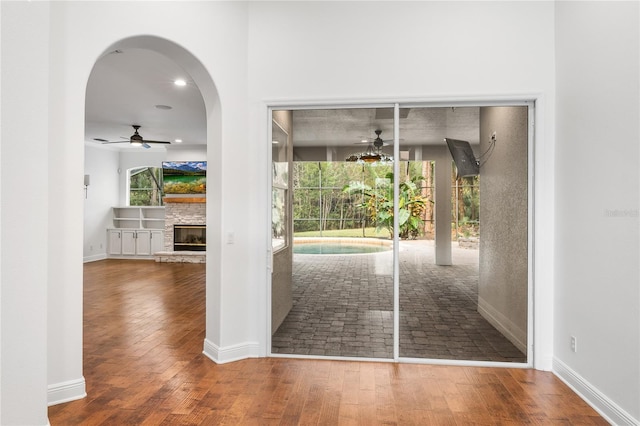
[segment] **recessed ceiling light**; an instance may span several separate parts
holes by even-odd
[[[176,79],[174,82],[175,85],[180,86],[186,86],[186,81],[182,79]]]
[[[175,139],[175,142],[178,143],[182,143],[182,139]]]
[[[172,109],[172,107],[168,105],[164,105],[160,104],[159,105],[155,105],[155,108],[163,110],[168,110]]]

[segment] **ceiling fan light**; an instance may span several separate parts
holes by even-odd
[[[132,139],[130,142],[131,145],[134,146],[139,147],[137,146],[142,146],[142,142],[137,140]]]
[[[374,163],[381,160],[381,156],[377,154],[368,154],[366,155],[362,155],[360,159],[366,163]]]

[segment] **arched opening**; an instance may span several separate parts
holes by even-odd
[[[127,52],[145,52],[150,55],[160,56],[185,72],[189,79],[190,90],[198,90],[201,97],[203,138],[191,147],[186,139],[180,146],[174,144],[175,140],[170,140],[173,150],[155,146],[152,140],[162,140],[163,134],[154,135],[153,122],[139,123],[146,117],[144,113],[122,116],[117,123],[123,128],[143,124],[140,133],[152,147],[131,148],[127,142],[123,148],[109,151],[93,163],[99,163],[104,177],[109,172],[111,200],[116,193],[117,202],[104,201],[100,206],[102,222],[92,228],[93,235],[87,235],[86,216],[85,211],[85,261],[99,260],[108,257],[111,237],[105,227],[117,217],[110,206],[131,206],[130,170],[143,170],[142,166],[153,165],[160,168],[164,160],[196,160],[208,163],[206,198],[202,198],[200,205],[205,213],[202,217],[207,227],[207,240],[213,242],[219,233],[221,194],[220,164],[221,152],[221,111],[218,93],[210,74],[196,57],[182,46],[163,38],[151,36],[135,36],[118,41],[108,46],[98,58],[96,64],[109,55],[127,54]],[[220,312],[220,275],[220,249],[213,243],[207,247],[204,264],[206,302],[202,300],[206,314],[204,322],[205,341],[218,342],[220,317],[211,313]],[[154,221],[161,220],[153,213],[147,216],[144,210],[140,210],[139,227],[153,229],[150,234],[161,229]],[[97,176],[90,176],[89,198],[108,198],[99,188],[101,183]],[[85,146],[111,142],[111,137],[104,137],[108,141],[93,140],[102,136],[90,134],[89,129],[97,127],[85,122]],[[160,94],[156,103],[148,106],[156,113],[166,112],[171,106],[164,103]],[[85,103],[90,101],[91,80],[94,75],[93,70],[87,84]],[[98,257],[87,255],[87,251],[103,250]],[[125,74],[116,76],[122,78],[124,86],[131,83]],[[96,244],[90,243],[98,234],[102,241]],[[157,196],[158,187],[150,189],[151,196]],[[122,130],[116,137],[129,135]],[[186,105],[173,105],[177,111]],[[152,259],[143,269],[155,264]],[[158,116],[156,123],[162,123],[162,116]],[[187,122],[185,132],[191,131]],[[85,155],[85,169],[89,163]],[[151,246],[155,243],[151,234]],[[167,151],[173,152],[168,156]]]

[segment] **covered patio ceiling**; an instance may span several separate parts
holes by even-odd
[[[337,147],[358,150],[366,148],[366,140],[371,141],[376,137],[375,130],[382,130],[381,136],[385,143],[393,143],[393,108],[345,108],[343,109],[302,109],[293,111],[293,140],[294,148],[323,147],[333,148]],[[474,145],[479,143],[479,107],[432,107],[430,108],[401,108],[400,113],[400,136],[401,148],[406,147],[424,145],[445,147],[444,137],[466,140]]]

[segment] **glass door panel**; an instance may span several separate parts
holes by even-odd
[[[527,107],[509,107],[517,110],[498,110],[494,107],[439,107],[435,108],[411,108],[407,120],[400,120],[400,163],[399,204],[407,220],[400,223],[399,263],[399,358],[410,358],[519,362],[526,362],[526,333],[504,330],[523,318],[521,330],[526,330],[527,284],[527,138]],[[458,146],[450,148],[444,138],[454,139],[471,152],[471,156],[457,161],[480,161],[479,173],[458,177],[461,169],[452,160]],[[503,145],[497,145],[492,136],[498,128],[505,129]],[[514,266],[519,272],[510,279],[500,271]],[[509,187],[510,198],[504,198],[504,186]],[[501,224],[491,218],[500,216],[506,221]],[[483,250],[491,256],[491,262],[482,256]],[[513,160],[521,167],[513,167]]]
[[[271,353],[370,358],[393,358],[393,254],[391,237],[393,233],[393,186],[391,178],[392,164],[389,160],[392,154],[392,144],[379,136],[393,135],[393,108],[357,108],[353,109],[334,109],[296,110],[292,112],[292,139],[293,143],[292,180],[293,249],[291,261],[291,307],[283,321],[273,331]],[[272,287],[281,285],[274,282]]]

